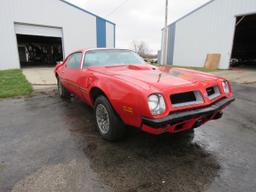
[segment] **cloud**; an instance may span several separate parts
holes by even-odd
[[[164,26],[164,22],[165,0],[139,0],[126,0],[128,1],[120,0],[68,0],[68,1],[81,7],[98,15],[108,19],[112,21],[117,24],[116,33],[116,43],[117,47],[128,48],[133,40],[141,41],[145,41],[151,50],[155,52],[160,49],[161,43],[161,30]],[[168,10],[169,18],[168,16],[169,23],[174,20],[182,16],[201,5],[205,3],[210,0],[169,0],[169,12]],[[116,11],[112,11],[119,7]],[[119,5],[124,2],[122,6]],[[110,15],[108,14],[113,13]]]

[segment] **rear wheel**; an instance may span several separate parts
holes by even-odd
[[[118,116],[113,109],[111,105],[105,96],[99,96],[96,100],[95,102],[94,109],[95,116],[97,128],[102,137],[107,140],[114,141],[119,139],[123,137],[125,133],[126,129],[126,128],[122,121]]]
[[[60,80],[61,79],[57,79],[58,93],[61,98],[70,98],[70,94],[68,90],[63,86]]]

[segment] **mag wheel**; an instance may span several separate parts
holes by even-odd
[[[96,119],[98,127],[99,128],[101,133],[106,134],[109,132],[110,127],[110,123],[109,116],[108,112],[106,108],[103,104],[98,104],[96,108]]]
[[[123,137],[126,130],[125,126],[121,120],[115,112],[106,97],[102,96],[100,96],[96,99],[95,104],[94,111],[95,115],[96,123],[98,130],[102,137],[107,140],[114,141],[119,139]]]

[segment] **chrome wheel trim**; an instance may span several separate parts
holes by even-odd
[[[107,134],[109,131],[110,127],[110,123],[109,116],[108,112],[106,108],[103,104],[98,104],[96,107],[96,118],[97,124],[99,128],[101,133],[103,134]]]

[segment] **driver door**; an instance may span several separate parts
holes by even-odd
[[[82,70],[80,70],[79,75],[77,82],[78,85],[80,89],[80,94],[79,92],[81,99],[82,99],[89,104],[90,100],[89,90],[92,84],[95,79],[95,78],[92,71],[88,70],[88,67],[92,65],[87,64],[89,63],[88,58],[86,53],[84,53],[84,57],[82,65]]]

